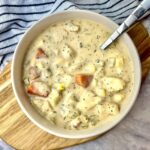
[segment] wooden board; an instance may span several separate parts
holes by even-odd
[[[3,72],[0,76],[0,135],[3,140],[14,148],[24,150],[44,150],[59,149],[70,146],[78,144],[79,144],[93,139],[97,137],[84,139],[75,139],[77,140],[60,138],[49,134],[45,132],[33,124],[23,113],[20,109],[17,103],[12,90],[10,75],[10,68],[11,64],[8,64],[4,71]],[[143,26],[142,24],[136,24],[135,26],[131,28],[128,32],[131,37],[133,40],[139,52],[142,64],[142,69],[143,81],[146,76],[150,68],[150,38],[147,32]]]

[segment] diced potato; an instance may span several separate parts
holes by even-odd
[[[36,65],[40,71],[41,70],[44,68],[44,65],[42,61],[40,61],[36,63]]]
[[[73,58],[74,53],[72,49],[67,45],[64,45],[61,51],[62,55],[65,59],[71,59],[72,56]]]
[[[101,60],[99,63],[99,64],[102,68],[103,66],[104,68],[105,62]]]
[[[60,112],[62,117],[66,118],[65,122],[66,121],[69,120],[69,121],[75,118],[80,115],[80,112],[72,107],[73,106],[67,105],[63,106],[62,105]]]
[[[35,66],[36,65],[36,61],[35,57],[33,57],[30,62],[31,67],[32,66]]]
[[[102,104],[101,106],[100,104],[96,106],[96,111],[98,115],[102,115],[103,109]]]
[[[109,115],[117,115],[119,112],[119,106],[115,103],[110,102],[107,102],[103,103],[103,108],[105,113]]]
[[[42,112],[48,112],[52,111],[52,109],[48,101],[44,101],[44,102],[41,108]]]
[[[88,120],[84,115],[80,115],[79,117],[82,123],[86,124],[87,122],[88,124]]]
[[[81,96],[80,100],[77,105],[77,108],[81,111],[85,113],[92,108],[97,104],[100,102],[101,102],[101,98],[99,97],[95,97],[95,95],[91,92],[84,92]]]
[[[113,101],[117,103],[119,103],[124,99],[124,95],[120,93],[117,93],[113,95]]]
[[[87,125],[88,125],[87,122],[88,124],[88,119],[83,115],[81,115],[72,120],[70,124],[72,128],[76,128],[80,126],[80,124]]]
[[[94,78],[91,82],[91,86],[94,87],[98,86],[97,85],[97,82],[99,82],[95,79]]]
[[[64,29],[71,32],[77,32],[79,30],[79,26],[75,25],[72,23],[67,23],[64,25]]]
[[[37,48],[38,47],[42,47],[44,44],[43,40],[42,40],[38,38],[38,39],[35,44]]]
[[[62,77],[62,81],[65,87],[69,87],[73,81],[72,77],[69,75],[63,75]]]
[[[102,97],[106,97],[106,90],[105,89],[97,88],[96,87],[95,91],[98,96]]]
[[[91,63],[89,64],[87,64],[84,69],[85,69],[85,72],[93,74],[94,72],[95,74],[96,69],[95,65]]]
[[[53,108],[58,104],[60,100],[60,96],[59,92],[55,89],[52,89],[52,90],[49,97],[50,104],[51,104]]]
[[[39,108],[41,110],[42,107],[44,102],[43,100],[36,99],[32,99],[31,103],[35,106],[37,107],[35,108]]]
[[[115,92],[116,91],[123,90],[125,86],[125,83],[122,79],[114,77],[104,77],[102,78],[103,88],[110,92]]]
[[[70,122],[70,124],[72,128],[76,128],[80,125],[81,121],[79,117],[78,117],[74,119]]]
[[[68,105],[72,107],[74,107],[76,103],[75,95],[71,92],[69,93],[65,96],[65,98],[63,103],[65,106],[69,106]]]
[[[115,58],[112,57],[108,59],[108,63],[107,63],[109,67],[114,67],[115,63]]]
[[[117,59],[116,57],[115,67],[123,67],[124,63],[124,61],[122,57],[118,57]]]
[[[55,64],[62,65],[63,62],[64,64],[64,59],[60,57],[57,56],[54,61]]]
[[[118,67],[116,68],[116,72],[118,75],[122,75],[123,71],[123,67]]]

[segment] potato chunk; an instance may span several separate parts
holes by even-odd
[[[115,67],[123,67],[124,63],[124,59],[122,57],[118,57],[117,59],[116,57]]]
[[[52,89],[52,90],[49,97],[50,97],[49,102],[50,100],[50,103],[53,108],[57,105],[60,100],[60,96],[59,92],[55,89]]]
[[[95,73],[96,69],[95,65],[91,63],[89,64],[87,64],[84,69],[86,69],[84,70],[88,73],[92,73],[91,74]]]
[[[81,96],[80,100],[77,105],[77,108],[81,111],[85,113],[92,108],[97,104],[100,102],[101,102],[102,99],[101,98],[96,96],[91,92],[85,91],[87,92],[84,92]]]
[[[71,32],[77,32],[79,30],[79,26],[75,25],[72,23],[67,23],[64,25],[64,29]]]
[[[125,86],[125,83],[122,79],[114,77],[104,77],[102,78],[103,88],[110,92],[115,92],[121,90],[123,90]]]
[[[113,101],[117,103],[119,103],[124,99],[124,95],[120,93],[117,93],[113,95]]]
[[[102,106],[105,113],[109,115],[117,115],[119,112],[119,108],[117,104],[110,102],[106,102],[102,104],[104,105]]]
[[[98,96],[102,97],[106,97],[106,90],[101,88],[96,88],[95,91]]]
[[[62,49],[61,51],[62,55],[64,58],[65,59],[71,59],[73,57],[74,53],[73,51],[69,46],[65,44]]]

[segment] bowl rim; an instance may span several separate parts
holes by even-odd
[[[48,18],[52,16],[59,15],[64,13],[68,13],[70,12],[74,13],[79,12],[81,13],[92,14],[93,16],[98,15],[102,18],[103,18],[109,22],[111,22],[113,25],[114,26],[118,27],[118,25],[114,22],[108,18],[100,14],[87,10],[80,10],[76,9],[74,10],[67,10],[50,14],[44,17],[31,26],[29,29],[27,29],[23,36],[18,43],[15,49],[13,58],[12,62],[11,71],[11,78],[13,91],[17,101],[21,109],[24,113],[31,121],[32,122],[41,129],[47,132],[56,136],[62,137],[65,138],[75,139],[92,137],[98,135],[100,135],[108,131],[114,127],[122,121],[129,112],[133,106],[136,100],[140,89],[141,81],[141,66],[140,59],[138,54],[137,49],[134,44],[132,40],[127,33],[124,33],[124,37],[128,39],[134,48],[135,53],[137,58],[137,62],[136,62],[139,67],[138,70],[139,79],[137,83],[137,90],[132,101],[132,102],[128,108],[127,108],[125,113],[114,123],[109,127],[105,128],[102,132],[88,133],[85,135],[73,135],[63,134],[59,132],[52,130],[49,129],[45,127],[39,122],[34,119],[24,107],[18,94],[15,83],[16,78],[15,78],[14,74],[15,66],[15,62],[17,54],[19,47],[23,40],[30,31],[37,25],[41,22]]]

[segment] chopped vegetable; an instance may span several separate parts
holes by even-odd
[[[112,102],[107,102],[103,103],[103,108],[105,113],[109,115],[117,115],[119,112],[119,106],[116,104]]]
[[[113,101],[117,103],[119,103],[124,99],[124,95],[120,93],[117,93],[113,95]]]
[[[85,66],[85,70],[87,73],[91,73],[91,74],[95,73],[96,69],[95,65],[91,63],[90,63]]]
[[[78,74],[76,75],[75,76],[75,82],[79,85],[85,88],[88,87],[91,81],[93,76],[92,75]]]
[[[113,57],[109,58],[108,59],[107,65],[110,67],[114,67],[114,66],[116,59]]]
[[[36,58],[46,58],[47,56],[42,48],[38,48],[36,55]]]
[[[69,58],[73,57],[74,54],[72,49],[67,45],[65,44],[62,49],[61,51],[62,55],[65,59],[71,59]]]
[[[125,86],[125,83],[122,79],[114,77],[104,77],[102,78],[103,88],[110,92],[115,92],[116,91],[123,90]]]
[[[57,105],[60,100],[60,96],[59,92],[55,89],[52,89],[50,96],[50,99],[49,100],[53,108]]]
[[[79,30],[79,26],[75,25],[72,23],[67,23],[64,25],[64,29],[71,32],[77,32]]]
[[[27,88],[27,93],[34,95],[43,97],[47,97],[49,95],[49,91],[50,91],[48,86],[46,86],[48,85],[43,82],[39,81],[34,81],[36,82],[32,82]]]
[[[106,97],[106,90],[105,89],[97,88],[96,87],[95,91],[98,96],[102,97]]]
[[[118,57],[117,59],[116,57],[116,61],[115,66],[118,67],[123,67],[124,63],[124,59],[122,57]]]

